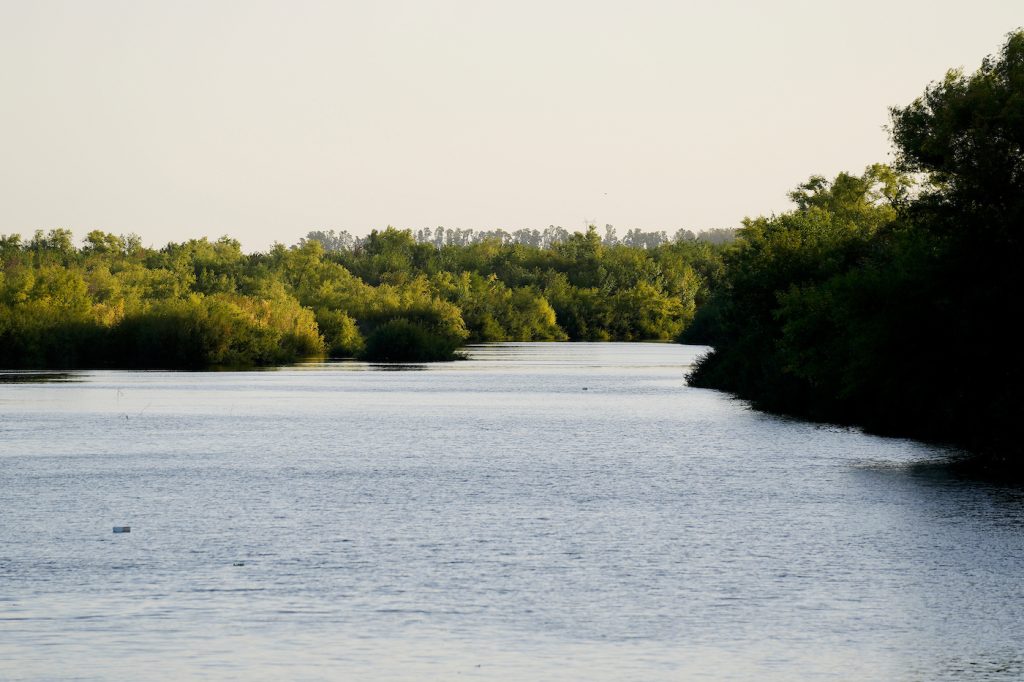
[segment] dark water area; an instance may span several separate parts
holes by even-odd
[[[74,375],[66,372],[46,371],[42,372],[32,371],[7,371],[5,372],[0,372],[0,384],[45,383],[75,381]]]
[[[704,348],[663,344],[499,344],[470,348],[468,361],[397,368],[350,362],[310,364],[258,372],[73,371],[57,382],[0,382],[0,679],[443,679],[1018,680],[1024,673],[1024,489],[961,475],[943,448],[765,415],[724,394],[686,386],[684,372]]]

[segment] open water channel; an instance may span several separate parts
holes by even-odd
[[[946,463],[951,453],[936,447],[763,415],[725,394],[687,387],[684,371],[705,348],[663,344],[578,344],[493,344],[471,348],[468,361],[427,366],[383,367],[351,362],[311,364],[254,372],[140,372],[4,373],[0,388],[0,680],[262,679],[779,680],[1016,680],[1024,677],[1024,490],[960,477]]]

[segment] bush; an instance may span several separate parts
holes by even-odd
[[[397,318],[378,326],[367,338],[364,350],[360,355],[361,359],[377,362],[426,362],[458,359],[456,350],[460,344],[457,340],[431,331],[407,319]]]

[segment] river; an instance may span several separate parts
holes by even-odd
[[[722,393],[687,387],[684,371],[705,348],[674,344],[499,344],[471,347],[466,362],[390,367],[351,362],[316,363],[252,372],[93,371],[0,375],[0,674],[6,680],[266,679],[765,680],[1016,680],[1024,676],[1024,490],[957,476],[942,448],[765,415]]]

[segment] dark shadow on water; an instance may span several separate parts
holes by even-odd
[[[66,383],[80,381],[77,375],[65,372],[15,372],[0,372],[0,384],[55,383]]]
[[[938,677],[932,679],[943,680],[960,680],[969,679],[998,680],[1017,680],[1024,679],[1024,660],[1019,653],[1010,651],[1003,652],[979,652],[972,656],[951,657],[942,662],[941,666],[935,673]],[[928,679],[923,676],[919,679]]]
[[[1024,490],[1024,472],[1018,468],[1006,468],[995,465],[990,461],[962,451],[951,451],[946,458],[933,462],[922,462],[914,465],[913,470],[917,475],[970,484],[984,485],[988,487]]]
[[[932,446],[938,450],[938,457],[905,463],[866,460],[858,464],[857,468],[866,472],[904,474],[922,482],[974,484],[989,487],[1002,487],[1024,491],[1024,470],[1002,466],[963,450],[953,447]]]
[[[867,489],[899,504],[910,503],[908,509],[927,510],[936,518],[949,522],[972,524],[979,539],[999,528],[1009,528],[1016,532],[1024,529],[1024,480],[1019,475],[994,470],[963,451],[949,448],[941,450],[936,458],[900,464],[891,462],[865,461],[855,467]]]
[[[286,365],[259,368],[255,368],[251,371],[312,370],[320,370],[327,369],[351,371],[427,371],[431,366],[446,363],[404,363],[368,362],[351,358],[327,358]]]

